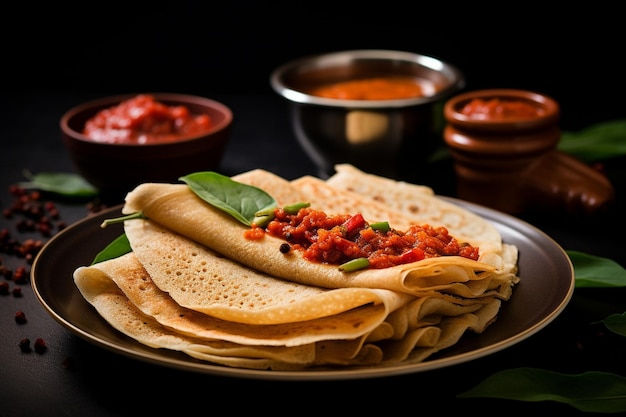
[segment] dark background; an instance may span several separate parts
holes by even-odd
[[[477,6],[475,2],[460,6],[447,2],[430,3],[389,1],[370,3],[363,2],[315,1],[248,2],[233,0],[226,2],[180,0],[173,2],[78,2],[72,6],[51,1],[36,6],[25,3],[13,6],[13,13],[5,13],[3,28],[5,92],[18,93],[30,90],[45,91],[92,91],[96,94],[153,91],[181,92],[204,95],[228,93],[272,93],[269,84],[270,71],[288,60],[312,54],[351,49],[397,49],[434,56],[457,66],[465,73],[467,90],[487,88],[523,88],[550,95],[561,104],[563,129],[576,130],[588,124],[622,117],[624,113],[623,97],[626,92],[624,78],[622,13],[593,1],[579,8],[548,10],[545,3],[503,3],[498,6]]]
[[[562,129],[571,130],[626,116],[623,13],[593,2],[578,8],[556,8],[548,3],[505,3],[479,8],[475,2],[462,7],[447,1],[433,5],[422,2],[248,2],[233,0],[226,3],[180,0],[171,3],[153,2],[23,2],[4,7],[0,22],[2,85],[0,91],[0,201],[5,208],[12,202],[7,186],[25,180],[21,170],[66,171],[71,164],[61,142],[58,124],[63,112],[85,100],[111,94],[156,91],[196,94],[222,101],[234,110],[235,122],[224,162],[226,174],[261,167],[290,179],[315,170],[299,149],[289,129],[287,107],[268,84],[271,71],[288,60],[312,54],[354,49],[396,49],[430,55],[457,66],[465,74],[467,90],[490,88],[522,88],[550,95],[561,104]],[[380,379],[300,383],[215,377],[157,366],[110,352],[71,334],[43,310],[28,285],[24,285],[24,298],[4,297],[0,301],[0,416],[92,416],[149,415],[175,408],[178,415],[206,415],[225,403],[246,415],[269,409],[278,416],[303,410],[325,413],[332,408],[359,414],[381,410],[386,415],[408,407],[416,414],[435,407],[456,414],[500,415],[514,411],[530,415],[582,415],[569,406],[549,401],[533,403],[486,399],[467,402],[454,397],[498,370],[526,366],[562,371],[608,370],[625,376],[625,339],[590,325],[612,313],[624,312],[624,288],[578,290],[565,311],[548,328],[510,348],[467,363],[428,372]],[[624,229],[623,209],[596,221],[541,216],[526,218],[565,248],[608,257],[625,266],[623,240],[617,233]],[[44,337],[50,346],[45,355],[22,354],[15,344],[23,337]],[[64,220],[72,223],[88,215],[83,204],[61,204]],[[624,191],[623,157],[612,162],[609,171],[620,193]],[[30,321],[26,326],[16,325],[13,317],[17,309],[25,310]],[[63,364],[67,357],[75,363],[68,371]],[[14,223],[0,217],[0,228]],[[259,146],[259,142],[272,140],[271,146]],[[436,183],[453,183],[437,176]]]

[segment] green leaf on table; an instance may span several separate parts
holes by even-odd
[[[618,119],[593,125],[576,132],[562,132],[560,141],[558,145],[558,149],[588,163],[610,158],[626,155],[626,119]]]
[[[257,187],[235,181],[228,177],[212,171],[192,173],[178,179],[186,183],[193,192],[205,201],[217,208],[231,215],[245,225],[250,226],[254,221],[257,213],[277,206],[276,200],[263,190]]]
[[[619,314],[615,313],[608,316],[599,322],[604,324],[606,328],[615,333],[622,336],[626,336],[626,311],[625,313]]]
[[[493,398],[532,402],[553,401],[566,404],[585,412],[609,413],[626,412],[626,378],[610,373],[592,371],[579,374],[567,374],[532,368],[517,368],[500,371],[490,376],[471,389],[458,395],[457,398]]]
[[[23,182],[19,185],[27,189],[37,189],[43,191],[50,192],[69,197],[94,197],[98,195],[98,190],[79,175],[71,173],[49,172],[42,172],[35,175],[25,170],[24,174],[29,180],[29,182]]]
[[[116,258],[132,251],[129,241],[126,234],[122,234],[114,240],[101,251],[98,253],[92,262],[92,265],[97,263]]]
[[[567,250],[567,253],[573,265],[575,274],[575,288],[591,288],[626,287],[626,269],[616,262],[610,259],[596,256],[576,251]]]

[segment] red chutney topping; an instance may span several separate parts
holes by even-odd
[[[494,98],[488,99],[474,98],[462,108],[461,113],[474,119],[489,120],[499,120],[509,118],[532,118],[540,116],[544,113],[544,110],[535,106],[528,102],[522,100]]]
[[[429,225],[413,225],[407,232],[401,232],[392,228],[374,228],[359,214],[353,215],[328,215],[323,212],[307,208],[300,209],[297,214],[288,214],[281,207],[274,211],[275,217],[264,230],[260,227],[254,226],[245,234],[248,239],[260,239],[265,233],[284,239],[292,248],[302,250],[305,259],[315,262],[339,265],[358,258],[368,258],[369,268],[380,269],[413,262],[432,257],[455,255],[477,260],[479,255],[479,249],[466,243],[460,243],[450,235],[445,227],[433,227]]]
[[[407,77],[383,77],[379,78],[371,78],[339,82],[322,86],[312,90],[311,94],[322,97],[336,99],[359,100],[376,100],[399,99],[417,97],[425,95],[424,87],[413,78]]]
[[[116,106],[102,110],[86,122],[83,133],[92,140],[100,142],[126,144],[140,144],[170,142],[206,131],[211,128],[211,119],[207,114],[193,115],[186,106],[168,106],[155,100],[152,95],[141,94],[122,102]]]

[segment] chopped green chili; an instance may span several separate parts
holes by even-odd
[[[284,206],[283,209],[286,213],[291,214],[296,214],[298,213],[300,209],[310,207],[310,203],[308,202],[298,202],[300,203],[296,203]]]
[[[363,257],[364,258],[359,258],[353,259],[339,266],[339,270],[345,272],[350,272],[358,270],[367,268],[369,265],[369,261],[368,259]]]
[[[375,230],[383,232],[387,232],[391,230],[389,223],[386,221],[381,221],[383,222],[379,222],[371,223],[370,226],[373,230]]]

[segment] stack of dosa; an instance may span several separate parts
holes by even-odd
[[[371,176],[350,166],[337,166],[338,174],[325,182],[314,177],[304,177],[290,182],[264,170],[255,170],[233,177],[236,181],[261,187],[282,205],[308,200],[314,208],[329,213],[362,213],[369,222],[387,220],[400,231],[413,222],[447,226],[454,236],[482,248],[478,262],[459,257],[438,257],[386,269],[340,272],[337,266],[307,262],[296,250],[283,255],[278,249],[282,241],[268,235],[256,242],[244,238],[246,226],[205,202],[183,184],[141,184],[127,195],[123,213],[143,212],[147,220],[126,220],[124,228],[133,252],[120,257],[75,270],[74,279],[82,294],[112,326],[145,345],[185,352],[194,358],[228,366],[261,369],[289,370],[321,366],[357,366],[402,361],[419,362],[438,351],[455,344],[468,329],[480,333],[496,318],[502,302],[508,299],[516,282],[517,249],[502,242],[498,231],[484,219],[435,196],[429,188]]]

